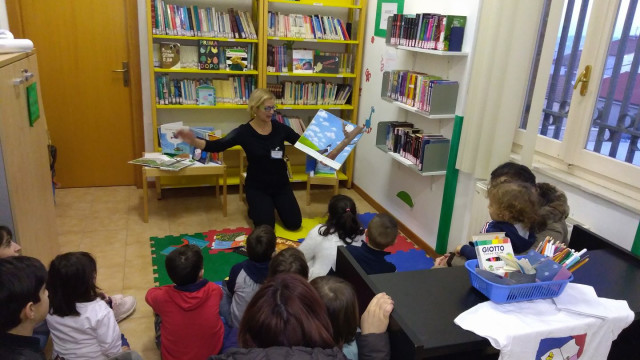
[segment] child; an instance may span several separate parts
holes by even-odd
[[[271,278],[280,273],[284,273],[285,272],[298,274],[307,280],[309,275],[309,269],[304,255],[298,248],[286,248],[277,253],[270,261],[268,277]]]
[[[356,246],[361,246],[364,239],[364,230],[358,219],[356,206],[354,202],[350,197],[343,195],[336,195],[331,198],[328,207],[328,220],[323,224],[319,224],[310,231],[304,241],[299,248],[303,252],[308,263],[310,272],[309,279],[311,280],[319,276],[323,276],[335,269],[337,247],[349,245]]]
[[[247,305],[257,290],[267,277],[269,268],[269,262],[275,250],[276,240],[274,229],[268,225],[260,225],[254,229],[252,233],[248,236],[246,243],[246,248],[249,259],[235,265],[231,268],[228,281],[226,285],[228,292],[232,298],[230,307],[231,317],[231,326],[238,328]]]
[[[539,208],[537,195],[533,186],[519,182],[504,182],[495,186],[491,186],[488,191],[489,201],[489,212],[492,220],[486,224],[482,231],[483,233],[500,232],[506,232],[505,236],[509,238],[514,251],[517,254],[524,253],[532,247],[536,239],[534,227],[539,220],[538,215]],[[468,259],[476,259],[477,257],[473,243],[471,243],[460,246],[456,249],[456,255],[461,255]]]
[[[368,243],[363,243],[361,247],[349,245],[347,249],[362,268],[368,275],[395,272],[397,268],[393,264],[385,260],[385,256],[391,254],[383,250],[395,243],[398,233],[397,223],[391,216],[384,214],[378,214],[371,220],[365,233]]]
[[[313,279],[310,283],[318,293],[326,306],[333,331],[333,338],[337,347],[341,349],[347,358],[351,360],[358,360],[358,355],[357,346],[355,340],[359,322],[359,313],[357,300],[355,292],[351,284],[340,278],[332,276],[324,276]]]
[[[21,247],[17,243],[13,241],[12,236],[13,236],[12,232],[8,227],[4,226],[0,226],[0,258],[12,256],[16,256],[20,255]]]
[[[130,349],[126,340],[120,331],[113,312],[101,297],[100,289],[96,285],[97,268],[95,260],[88,252],[71,252],[56,256],[50,265],[47,284],[51,308],[47,321],[53,342],[53,359],[57,356],[68,359],[80,360],[107,359]]]
[[[136,307],[136,299],[132,296],[115,295],[109,296],[105,294],[101,294],[101,298],[105,300],[113,310],[117,322],[121,321],[133,313]],[[13,235],[11,230],[5,226],[0,226],[0,258],[11,256],[16,256],[20,255],[21,249],[20,245],[13,241],[12,237]],[[49,333],[45,323],[43,321],[43,325],[36,328],[35,335],[39,337],[43,340],[42,347],[43,349],[48,339]]]
[[[219,308],[222,297],[222,291],[219,286],[203,278],[203,256],[200,248],[195,245],[185,245],[174,250],[168,254],[165,260],[165,264],[168,275],[175,284],[152,288],[148,290],[145,300],[161,319],[160,332],[162,336],[161,343],[161,354],[163,360],[184,359],[204,359],[219,352],[222,346],[224,331],[223,325],[219,312]]]
[[[33,329],[46,318],[49,307],[49,301],[47,291],[45,286],[47,275],[44,265],[37,259],[26,256],[12,257],[0,259],[0,359],[9,360],[29,360],[33,359],[44,360],[45,356],[41,351],[38,338],[32,336]]]

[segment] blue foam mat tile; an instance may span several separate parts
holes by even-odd
[[[399,251],[393,254],[388,255],[384,258],[388,261],[392,263],[396,266],[398,272],[419,270],[428,269],[432,268],[434,264],[434,259],[427,256],[424,250],[411,250],[407,251]]]
[[[366,212],[368,213],[364,213],[358,214],[358,219],[365,229],[367,228],[369,223],[371,220],[378,213],[372,213]]]

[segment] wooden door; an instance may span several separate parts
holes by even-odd
[[[128,185],[135,184],[134,167],[126,162],[139,155],[137,122],[141,128],[142,119],[132,116],[138,111],[132,111],[132,91],[139,91],[139,80],[132,79],[138,88],[123,85],[123,73],[113,71],[123,69],[123,62],[129,62],[130,67],[139,68],[139,53],[130,54],[132,38],[137,43],[137,13],[130,13],[136,1],[124,0],[86,0],[82,1],[62,0],[24,0],[6,2],[12,31],[33,41],[39,57],[42,95],[49,125],[51,141],[58,148],[57,175],[56,180],[64,187],[74,187]],[[133,24],[127,24],[127,10],[129,10],[129,21]]]
[[[42,109],[42,99],[39,95],[40,118],[30,127],[27,106],[27,87],[35,82],[40,96],[38,69],[35,55],[18,54],[20,55],[0,55],[0,142],[4,164],[4,168],[0,172],[4,172],[9,195],[9,203],[1,205],[9,207],[12,214],[14,237],[23,248],[23,254],[35,257],[47,265],[58,252],[57,229],[48,153],[47,120]],[[21,83],[13,83],[17,79],[24,79],[28,73],[29,79]],[[8,61],[20,59],[8,64],[3,64],[3,59]]]

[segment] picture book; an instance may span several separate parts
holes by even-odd
[[[208,85],[197,86],[196,90],[197,104],[200,106],[216,106],[216,96],[215,87]]]
[[[276,237],[276,253],[282,250],[290,247],[294,247],[296,248],[300,246],[300,243],[296,241],[280,237]],[[242,241],[242,245],[238,247],[232,247],[233,251],[241,255],[248,256],[246,248],[246,239]]]
[[[334,54],[321,53],[317,50],[314,55],[313,61],[314,67],[314,72],[319,73],[323,73],[338,74],[341,68],[340,57]]]
[[[246,71],[248,66],[248,54],[247,48],[239,47],[225,49],[226,69],[232,71]]]
[[[228,249],[240,247],[245,245],[247,236],[245,232],[235,232],[233,233],[220,233],[215,235],[215,239],[212,245],[212,249]]]
[[[189,244],[198,246],[201,249],[208,245],[208,241],[188,236],[186,236],[181,239],[183,243],[184,244],[178,245],[172,245],[161,251],[162,254],[167,255],[179,247]]]
[[[316,114],[309,125],[294,146],[304,152],[334,169],[338,170],[342,165],[361,137],[364,128],[343,120],[332,114],[326,111],[321,109]]]
[[[336,170],[326,165],[321,162],[317,162],[315,167],[314,174],[315,176],[328,177],[336,177]]]
[[[180,63],[180,43],[160,43],[160,48],[161,68],[166,69],[177,69],[181,68]]]
[[[166,155],[159,153],[146,153],[144,157],[137,159],[129,161],[128,163],[140,165],[154,168],[158,168],[162,170],[174,171],[178,171],[184,168],[195,164],[194,160],[183,158],[172,158]]]
[[[292,67],[293,73],[314,73],[314,65],[313,67],[314,59],[313,50],[294,49],[292,52]]]
[[[500,257],[501,255],[510,254],[513,256],[513,250],[509,238],[505,238],[505,233],[488,233],[472,236],[477,256],[479,268],[500,274],[504,273],[505,262]]]
[[[184,126],[182,122],[173,122],[175,123],[162,124],[158,129],[158,136],[163,155],[164,154],[173,155],[178,155],[185,154],[190,155],[192,152],[191,146],[176,136],[176,132],[182,129],[188,130],[188,127]]]
[[[198,61],[200,70],[220,70],[220,62],[218,42],[214,40],[199,40],[199,54]]]

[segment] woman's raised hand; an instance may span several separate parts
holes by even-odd
[[[174,136],[181,139],[190,145],[194,146],[196,139],[195,134],[190,130],[185,129],[181,129],[174,133]]]

